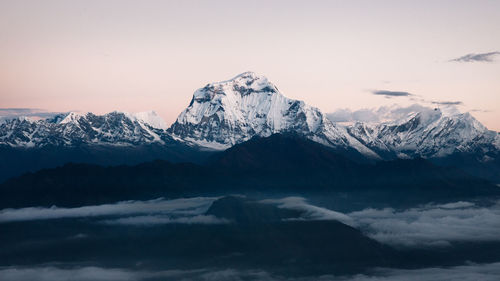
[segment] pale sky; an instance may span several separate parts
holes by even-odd
[[[387,98],[383,95],[374,95],[373,91],[388,91],[412,94],[412,99],[440,102],[462,102],[461,111],[469,111],[490,129],[500,131],[500,52],[500,20],[500,1],[234,1],[44,1],[0,0],[0,108],[35,108],[58,112],[71,111],[88,111],[103,113],[115,110],[132,112],[155,110],[170,124],[188,104],[194,91],[210,82],[225,80],[249,70],[267,76],[286,97],[303,100],[327,113],[339,108],[361,109],[397,103],[404,105],[413,103],[406,95]],[[466,57],[460,61],[452,61],[468,54],[487,54]]]

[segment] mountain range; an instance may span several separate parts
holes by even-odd
[[[82,269],[121,268],[141,273],[124,279],[159,280],[166,276],[174,280],[220,280],[220,276],[241,280],[312,280],[338,277],[343,280],[368,274],[391,268],[407,272],[453,266],[463,267],[473,263],[493,263],[498,266],[500,243],[497,236],[500,192],[499,134],[489,130],[468,113],[461,113],[450,107],[430,108],[419,105],[350,111],[342,110],[327,114],[300,101],[287,98],[265,77],[246,71],[230,80],[209,84],[195,92],[189,105],[170,127],[154,112],[131,113],[113,112],[102,115],[72,112],[39,119],[20,117],[0,120],[0,259],[3,272],[20,272],[25,269],[75,266]],[[231,268],[250,271],[248,278],[227,275]],[[225,269],[222,275],[206,276],[206,269]]]
[[[364,120],[338,120],[338,114],[326,114],[302,101],[287,98],[265,77],[246,71],[230,80],[208,84],[195,92],[189,105],[170,127],[154,112],[135,113],[113,112],[103,115],[71,112],[40,120],[23,117],[4,120],[0,122],[0,156],[5,160],[0,180],[32,170],[60,165],[69,162],[85,162],[101,164],[134,164],[158,158],[176,162],[203,162],[212,153],[226,149],[255,137],[268,137],[277,133],[292,133],[326,146],[351,159],[363,162],[374,162],[383,160],[425,158],[438,164],[459,166],[471,173],[500,183],[500,136],[498,132],[490,131],[470,114],[415,105],[405,108],[383,108],[370,113],[377,116]]]

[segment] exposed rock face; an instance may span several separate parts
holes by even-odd
[[[498,133],[489,130],[468,113],[462,113],[456,112],[450,113],[437,109],[419,107],[418,111],[410,112],[403,118],[386,122],[376,123],[367,123],[357,122],[347,127],[348,132],[366,146],[380,153],[391,153],[400,158],[412,158],[416,157],[433,158],[444,157],[456,153],[478,153],[484,157],[490,154],[498,154],[500,147],[500,138]]]
[[[195,92],[191,103],[179,116],[169,130],[174,136],[199,145],[216,148],[227,148],[233,145],[247,140],[254,136],[269,136],[274,133],[293,132],[329,146],[345,149],[352,148],[369,157],[378,157],[376,154],[347,133],[345,127],[334,124],[318,109],[310,106],[301,101],[289,99],[282,95],[277,88],[264,77],[251,72],[245,72],[230,80],[209,84]]]
[[[58,115],[52,118],[41,120],[35,120],[27,118],[18,118],[7,120],[0,124],[0,143],[14,147],[42,147],[47,145],[60,146],[74,146],[82,144],[113,145],[117,146],[146,144],[156,142],[163,143],[166,135],[164,129],[156,128],[131,114],[119,112],[114,112],[99,116],[91,113],[81,114],[70,112],[70,113]]]

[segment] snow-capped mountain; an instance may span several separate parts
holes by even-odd
[[[245,72],[229,80],[215,83],[211,83],[195,92],[190,104],[179,116],[169,130],[174,136],[201,146],[224,149],[247,140],[255,136],[269,136],[275,133],[290,132],[297,133],[313,140],[329,146],[346,149],[355,149],[367,157],[378,158],[376,154],[347,133],[346,128],[337,125],[332,122],[319,110],[306,104],[302,101],[287,98],[280,93],[276,86],[269,82],[267,78],[251,72]]]
[[[92,113],[80,114],[82,113],[69,112],[71,113],[60,114],[48,119],[38,120],[22,117],[12,119],[3,121],[0,125],[0,144],[7,145],[13,147],[42,147],[47,145],[60,146],[71,146],[83,144],[118,145],[116,146],[129,145],[137,145],[157,142],[162,144],[165,133],[162,127],[162,123],[158,121],[159,116],[152,112],[133,114],[121,112],[113,112],[103,115],[96,115]]]
[[[355,112],[341,111],[328,115],[335,120],[344,123],[348,132],[362,143],[380,154],[393,154],[400,158],[412,158],[416,157],[433,158],[444,157],[456,153],[480,153],[487,161],[488,153],[497,153],[500,149],[500,137],[498,133],[488,129],[468,113],[460,113],[455,107],[431,108],[418,105],[414,105],[407,107],[383,107],[376,110],[362,110]]]
[[[158,115],[155,111],[147,111],[145,112],[141,112],[129,114],[127,115],[132,119],[134,119],[152,127],[152,128],[165,130],[169,127],[165,120]]]
[[[266,137],[276,133],[294,133],[331,147],[346,150],[354,150],[371,159],[412,158],[416,157],[435,158],[460,153],[473,153],[478,155],[477,159],[487,161],[489,157],[498,157],[500,149],[500,138],[498,133],[489,130],[468,113],[461,113],[452,107],[433,108],[417,105],[406,107],[382,107],[378,109],[357,111],[341,110],[327,115],[301,101],[287,98],[265,77],[247,71],[229,80],[208,84],[195,92],[189,105],[169,128],[163,119],[153,112],[134,113],[114,112],[103,115],[71,112],[38,121],[24,116],[0,121],[0,145],[12,147],[75,146],[86,144],[121,146],[134,146],[153,143],[161,145],[171,143],[187,144],[191,146],[219,150],[225,149],[256,136]]]

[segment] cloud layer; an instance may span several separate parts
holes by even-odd
[[[334,276],[330,275],[295,277],[286,277],[275,275],[263,270],[214,269],[146,271],[113,268],[91,267],[75,267],[71,268],[63,267],[8,267],[0,268],[0,279],[14,281],[28,280],[35,281],[120,281],[173,280],[210,281],[212,280],[225,281],[241,280],[256,281],[304,281],[308,280],[335,281],[351,280],[358,281],[389,281],[396,280],[409,281],[458,280],[469,281],[482,280],[489,281],[498,280],[500,273],[500,263],[491,263],[489,264],[474,264],[444,268],[428,268],[408,270],[384,268],[374,270],[369,274],[361,274],[353,276]]]
[[[500,241],[500,201],[488,207],[478,206],[474,203],[462,201],[438,205],[427,205],[404,210],[396,210],[391,208],[379,209],[370,208],[355,212],[343,213],[310,204],[303,197],[285,197],[287,198],[261,200],[260,203],[274,204],[280,208],[292,209],[301,211],[302,215],[293,220],[336,220],[359,229],[372,238],[389,245],[400,247],[447,246],[454,242],[467,241],[471,242],[480,241]],[[23,221],[89,217],[98,218],[97,222],[115,225],[129,225],[142,226],[177,223],[184,224],[215,224],[230,223],[227,220],[204,214],[218,197],[196,197],[171,200],[158,199],[147,201],[127,201],[110,204],[72,208],[46,208],[36,207],[16,209],[5,209],[0,211],[0,223]]]
[[[0,120],[11,119],[19,117],[29,117],[37,119],[45,119],[53,117],[56,115],[62,113],[60,112],[50,112],[42,109],[30,108],[0,108]]]
[[[70,208],[63,208],[53,207],[49,208],[37,207],[33,207],[17,209],[8,209],[0,210],[0,223],[19,221],[42,220],[68,218],[91,217],[121,216],[120,218],[116,218],[105,220],[106,223],[127,224],[143,224],[176,223],[221,223],[222,221],[209,217],[200,217],[218,197],[196,197],[171,200],[158,199],[146,201],[125,201],[112,204],[108,204]]]
[[[176,280],[204,274],[207,270],[176,270],[154,271],[135,271],[127,269],[113,268],[105,268],[92,266],[82,267],[75,267],[71,268],[63,267],[48,266],[46,267],[8,267],[0,268],[0,280],[21,281],[27,280],[38,281],[125,281],[135,281],[148,280],[161,278],[161,280]]]
[[[383,243],[399,246],[413,247],[424,246],[448,246],[451,242],[462,241],[500,241],[500,202],[490,207],[479,207],[470,202],[457,202],[443,205],[431,205],[399,211],[390,208],[384,209],[368,209],[348,214],[362,230],[366,231],[369,236]]]
[[[419,281],[442,280],[460,280],[469,281],[478,280],[489,281],[498,280],[500,276],[500,263],[492,263],[490,264],[475,264],[460,266],[445,268],[427,268],[410,270],[392,269],[379,269],[374,272],[373,275],[358,275],[342,280],[367,281],[376,281],[380,280],[391,281]]]
[[[299,219],[318,220],[337,220],[346,224],[360,229],[370,237],[380,242],[397,247],[448,246],[453,242],[464,241],[500,241],[500,201],[489,207],[480,207],[471,202],[462,201],[438,205],[427,205],[400,211],[391,208],[379,209],[370,208],[345,214],[309,204],[303,197],[288,197],[282,199],[264,200],[260,202],[277,204],[278,207],[305,211],[304,216]]]

